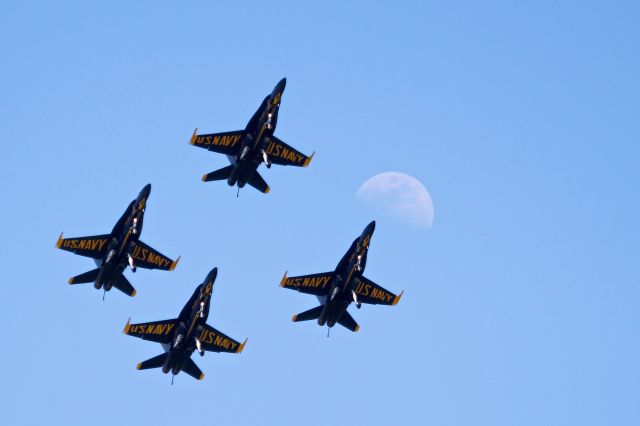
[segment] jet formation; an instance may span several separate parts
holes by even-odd
[[[63,238],[62,232],[57,240],[56,247],[63,250],[94,259],[97,268],[73,277],[68,280],[69,284],[93,283],[96,289],[103,289],[106,293],[113,287],[132,297],[137,293],[135,289],[123,274],[128,265],[133,273],[137,267],[173,271],[180,259],[173,260],[155,250],[140,240],[146,206],[152,186],[148,183],[128,206],[109,234],[72,238]]]
[[[257,170],[263,162],[269,169],[272,164],[307,167],[316,152],[306,156],[273,135],[276,129],[280,105],[286,82],[284,77],[264,99],[243,130],[198,135],[197,128],[189,141],[191,145],[226,155],[230,165],[204,175],[203,182],[226,180],[229,186],[238,186],[238,191],[248,184],[264,194],[271,190]],[[137,267],[173,271],[181,257],[173,260],[140,241],[144,217],[152,184],[147,184],[127,207],[109,234],[64,239],[61,232],[55,247],[94,260],[96,268],[69,279],[69,284],[93,283],[95,288],[104,290],[103,296],[114,287],[131,297],[137,293],[123,273],[128,266],[135,274]],[[217,352],[242,353],[248,339],[240,343],[207,324],[213,287],[218,270],[213,268],[194,292],[175,319],[133,324],[128,320],[122,333],[161,344],[165,352],[136,365],[139,370],[160,368],[164,374],[172,373],[171,380],[182,371],[199,380],[205,376],[191,357],[196,350],[203,357],[206,351]],[[397,305],[404,292],[397,295],[385,289],[364,276],[370,242],[375,228],[373,220],[352,243],[333,271],[307,275],[288,277],[285,271],[279,286],[316,296],[320,305],[292,317],[293,322],[316,320],[320,326],[328,325],[328,332],[336,323],[356,333],[360,328],[347,309],[353,302],[359,310],[363,304]]]
[[[256,169],[264,162],[269,169],[272,164],[307,167],[315,153],[307,156],[296,150],[273,135],[276,128],[280,103],[286,84],[286,78],[282,78],[275,87],[271,93],[265,97],[258,109],[252,116],[244,130],[198,135],[196,128],[190,140],[191,145],[226,155],[231,164],[225,167],[204,175],[201,180],[205,182],[220,180],[226,180],[229,186],[238,185],[238,190],[248,184],[263,193],[268,193],[270,188]]]
[[[162,367],[162,373],[172,373],[172,378],[182,371],[199,380],[203,380],[204,374],[190,357],[197,349],[200,355],[204,356],[205,351],[220,352],[241,353],[248,339],[241,344],[237,341],[227,336],[206,323],[209,313],[213,285],[217,276],[217,268],[213,268],[209,273],[202,284],[198,285],[193,294],[187,302],[176,319],[152,322],[132,324],[128,320],[123,332],[128,335],[156,342],[162,345],[165,352],[138,364],[137,369],[142,370]]]
[[[366,265],[368,251],[372,235],[375,229],[375,221],[371,221],[366,227],[360,236],[355,239],[336,267],[334,271],[301,276],[287,277],[286,271],[279,286],[312,295],[318,298],[320,305],[299,314],[293,316],[292,321],[297,322],[317,319],[318,324],[322,326],[327,325],[330,329],[337,323],[354,332],[359,331],[359,326],[346,309],[353,301],[359,310],[362,303],[369,304],[396,305],[399,301],[403,293],[396,295],[383,288],[369,279],[363,276]]]

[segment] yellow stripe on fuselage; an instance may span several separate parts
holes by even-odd
[[[265,122],[262,127],[255,141],[254,145],[254,149],[258,144],[261,139],[266,127],[267,127],[267,123]],[[274,113],[267,109],[267,115],[270,113]],[[272,108],[275,109],[275,108],[276,107]]]
[[[263,134],[266,127],[266,122],[262,127],[259,133],[257,138],[256,139],[253,148],[255,149],[258,145],[258,144],[261,139]]]
[[[196,311],[187,334],[185,340],[189,338],[190,337],[194,327],[196,323],[199,316],[199,311]]]
[[[346,288],[351,279],[352,276],[357,264],[354,264],[354,265],[350,271],[345,282],[345,288]]]
[[[121,244],[120,248],[118,252],[118,257],[121,254],[128,241],[129,237],[131,233],[131,228],[130,226]]]
[[[353,273],[357,266],[357,261],[353,266],[345,282],[345,287],[349,282],[353,274]],[[362,254],[359,252],[357,252],[356,257]],[[366,248],[363,244],[364,249],[360,252],[364,252]]]

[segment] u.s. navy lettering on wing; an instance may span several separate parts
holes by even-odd
[[[213,136],[209,135],[197,136],[195,144],[199,145],[210,146],[236,147],[234,146],[238,143],[242,136],[241,134],[236,134],[234,135],[217,135]]]
[[[176,325],[172,323],[155,324],[149,324],[131,325],[129,329],[127,334],[132,334],[161,335],[168,335],[174,327]]]
[[[204,329],[200,335],[199,340],[205,343],[222,348],[229,351],[235,351],[238,344],[237,343],[210,330]]]
[[[376,299],[384,303],[388,303],[392,301],[393,295],[390,293],[366,283],[360,282],[357,287],[355,291],[357,295],[368,296],[374,299]]]
[[[95,251],[99,251],[103,248],[107,241],[107,239],[66,239],[62,241],[62,248],[88,250]]]
[[[137,260],[151,264],[163,268],[168,267],[171,261],[164,257],[145,248],[139,247],[141,246],[136,246],[133,251],[132,256],[135,260]]]
[[[297,277],[287,278],[285,282],[285,286],[298,287],[304,287],[325,288],[331,279],[331,275],[324,275],[326,276],[306,277]]]
[[[275,142],[271,141],[268,146],[266,152],[268,156],[280,157],[281,158],[289,161],[295,164],[300,164],[304,162],[305,156],[291,149],[286,148]]]

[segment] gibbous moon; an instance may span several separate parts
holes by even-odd
[[[415,178],[407,174],[399,172],[386,172],[371,177],[361,185],[356,194],[357,199],[374,209],[386,212],[411,225],[423,228],[430,228],[433,222],[434,212],[431,196],[423,184]]]

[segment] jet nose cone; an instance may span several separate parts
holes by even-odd
[[[359,244],[364,244],[367,248],[369,244],[369,241],[374,231],[375,227],[375,221],[371,221],[365,228],[359,238]]]
[[[147,198],[150,194],[151,189],[151,185],[150,183],[146,185],[145,185],[141,192],[141,195],[145,198]]]
[[[215,267],[208,273],[206,280],[204,281],[209,282],[214,282],[217,276],[218,269],[219,268]]]
[[[370,234],[374,232],[376,223],[375,220],[371,222],[367,225],[366,231],[368,231],[369,232],[366,232]]]
[[[282,78],[278,83],[276,87],[276,92],[282,93],[284,90],[286,86],[286,78]]]

